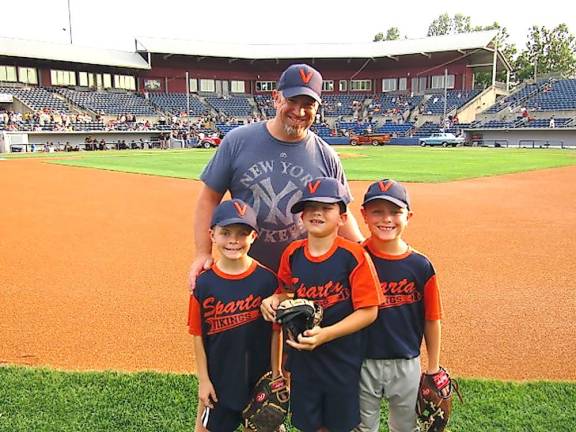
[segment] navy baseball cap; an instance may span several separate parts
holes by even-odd
[[[235,224],[243,224],[248,226],[258,232],[257,217],[253,209],[243,201],[239,199],[233,199],[224,201],[217,206],[213,213],[211,223],[211,227],[217,225],[223,227]]]
[[[304,190],[301,198],[291,208],[291,212],[295,214],[303,211],[304,207],[307,202],[335,203],[339,203],[342,211],[345,212],[347,205],[350,201],[349,195],[345,187],[337,179],[325,177],[319,177],[309,182]]]
[[[295,64],[288,67],[282,74],[277,84],[277,90],[282,91],[282,94],[286,97],[293,97],[301,95],[309,96],[316,100],[319,103],[321,103],[321,95],[323,79],[321,75],[317,70],[306,64]]]
[[[364,197],[363,205],[371,201],[378,199],[386,200],[391,202],[402,208],[410,210],[410,201],[408,193],[406,189],[402,184],[390,179],[384,179],[375,182],[370,185]]]

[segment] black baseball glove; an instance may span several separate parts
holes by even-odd
[[[281,323],[289,339],[297,342],[298,336],[305,331],[312,328],[321,322],[323,315],[323,310],[321,306],[311,300],[303,299],[289,299],[280,303],[276,311],[276,318],[277,322]]]

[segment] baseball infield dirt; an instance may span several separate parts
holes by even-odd
[[[1,205],[0,218],[0,363],[40,366],[77,370],[148,370],[193,372],[194,353],[186,325],[188,300],[187,273],[193,256],[192,229],[198,182],[52,165],[40,160],[0,160]],[[442,184],[409,184],[415,212],[408,231],[408,241],[431,258],[440,278],[444,307],[442,363],[458,376],[506,379],[549,379],[576,380],[576,350],[574,346],[576,299],[573,279],[576,272],[576,167],[572,167]],[[359,201],[368,183],[354,182],[354,214],[359,218]]]

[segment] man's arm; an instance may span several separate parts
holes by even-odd
[[[441,320],[425,320],[424,335],[426,344],[426,348],[428,355],[427,373],[432,374],[438,372],[439,368],[440,349],[441,333]]]
[[[223,194],[212,189],[204,184],[197,200],[195,215],[194,230],[195,258],[191,266],[189,277],[189,281],[190,291],[193,292],[195,287],[197,275],[204,269],[209,269],[213,262],[212,253],[212,245],[209,233],[211,219],[213,211],[220,202],[223,196]]]
[[[348,210],[347,219],[344,225],[340,227],[339,231],[339,235],[351,241],[358,242],[362,242],[365,238],[361,231],[357,222],[351,211]]]

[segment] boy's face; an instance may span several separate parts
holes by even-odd
[[[402,235],[408,224],[408,221],[412,215],[411,212],[389,201],[381,199],[376,199],[366,204],[361,210],[365,222],[369,228],[372,236],[382,241],[389,241],[401,239]]]
[[[248,254],[250,248],[257,236],[257,234],[253,229],[246,225],[242,224],[234,224],[223,227],[221,226],[214,226],[210,231],[210,233],[213,244],[219,252],[221,256],[231,260],[236,260],[242,258]]]
[[[302,219],[304,226],[308,233],[310,235],[314,237],[324,237],[333,234],[338,231],[338,228],[344,224],[347,217],[346,213],[340,214],[340,205],[336,203],[306,202],[302,214]]]

